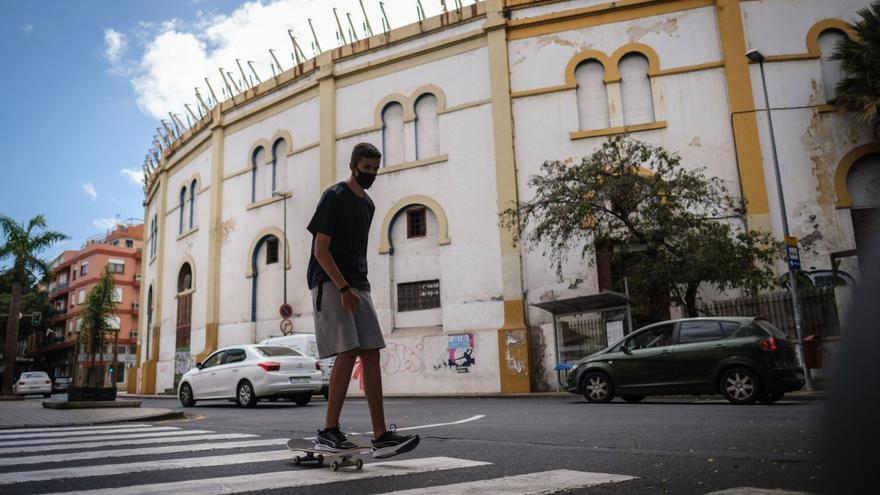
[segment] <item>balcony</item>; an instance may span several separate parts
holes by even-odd
[[[139,312],[139,303],[137,302],[132,302],[131,305],[131,307],[133,314],[138,314]]]
[[[65,281],[57,284],[54,284],[50,289],[50,295],[54,295],[56,293],[68,288],[69,287],[69,283]]]

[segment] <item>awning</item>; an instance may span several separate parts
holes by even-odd
[[[609,291],[596,294],[540,303],[532,304],[531,305],[547,311],[555,316],[578,313],[595,312],[612,309],[625,309],[632,302],[623,294]]]

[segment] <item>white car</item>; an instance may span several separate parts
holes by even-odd
[[[178,397],[183,407],[192,407],[197,401],[219,399],[234,400],[242,407],[254,407],[260,399],[290,398],[300,406],[308,404],[312,394],[320,390],[323,384],[323,375],[320,362],[289,347],[274,345],[248,345],[227,346],[214,352],[206,360],[184,374],[178,387]]]
[[[35,372],[23,372],[17,381],[13,384],[14,395],[42,394],[45,397],[50,397],[52,392],[52,382],[46,372],[39,371]]]
[[[284,336],[270,337],[260,342],[263,345],[281,345],[293,348],[304,355],[319,359],[322,364],[322,371],[324,372],[323,383],[323,388],[318,392],[326,398],[328,397],[329,383],[329,378],[335,361],[335,357],[320,360],[317,347],[316,338],[314,333],[292,333],[294,334]]]

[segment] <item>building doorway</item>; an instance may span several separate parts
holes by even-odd
[[[177,314],[174,371],[174,384],[175,390],[180,382],[180,377],[192,367],[190,348],[192,309],[193,279],[192,268],[188,262],[181,267],[178,278],[177,291]]]

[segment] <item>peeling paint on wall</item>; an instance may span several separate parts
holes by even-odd
[[[678,30],[678,19],[674,18],[662,21],[658,21],[646,26],[636,25],[627,29],[627,35],[629,36],[630,42],[636,42],[646,35],[652,33],[658,34],[665,33],[671,36]]]
[[[696,136],[690,141],[689,146],[698,148],[702,147],[701,140],[699,136]]]
[[[524,346],[526,342],[526,330],[519,330],[517,331],[510,331],[506,333],[505,342],[505,359],[506,367],[512,374],[520,375],[524,373],[526,368],[525,364],[521,359],[517,359],[512,352],[514,346],[515,347]]]
[[[575,41],[567,40],[557,35],[548,35],[540,39],[538,43],[538,48],[542,48],[553,44],[561,46],[567,46],[577,48],[581,48]]]
[[[222,241],[225,242],[227,241],[232,233],[235,229],[235,223],[236,223],[234,218],[230,218],[222,223]]]

